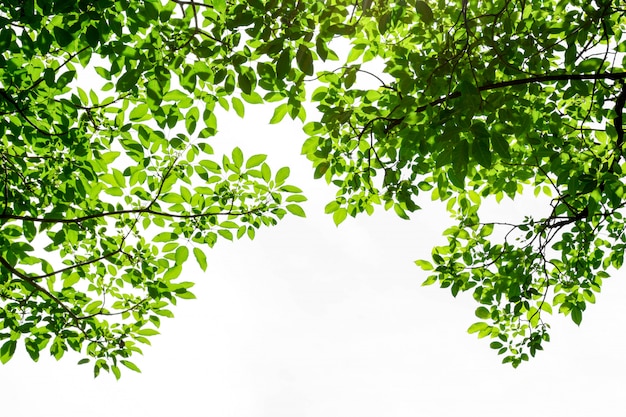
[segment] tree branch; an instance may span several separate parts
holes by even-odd
[[[184,219],[195,219],[215,215],[221,216],[228,215],[240,216],[244,215],[253,214],[264,209],[264,206],[259,206],[249,210],[237,212],[231,210],[212,213],[211,212],[186,215],[166,212],[162,212],[148,208],[134,209],[119,210],[108,212],[102,212],[70,219],[62,218],[46,218],[30,216],[24,216],[9,214],[0,214],[0,219],[7,219],[29,221],[41,223],[77,224],[89,220],[112,216],[117,216],[125,214],[151,214],[157,216]]]
[[[496,83],[486,84],[477,88],[479,92],[492,90],[519,85],[558,81],[593,80],[622,80],[626,79],[626,72],[621,72],[617,73],[587,74],[560,74],[537,76],[500,82]],[[421,112],[430,107],[435,106],[443,103],[451,99],[457,98],[461,96],[461,92],[456,91],[419,107],[414,111]]]
[[[41,292],[57,303],[57,304],[71,316],[75,323],[78,328],[84,333],[86,332],[78,326],[79,319],[78,316],[57,297],[38,283],[31,277],[21,272],[12,266],[4,257],[0,255],[0,264],[6,268],[9,272],[23,280],[27,282],[37,290]]]

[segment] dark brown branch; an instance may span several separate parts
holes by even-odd
[[[564,81],[587,80],[621,80],[626,79],[626,72],[621,72],[617,73],[587,74],[560,74],[537,76],[500,82],[484,85],[477,88],[479,92],[494,90],[507,87],[545,82]],[[417,108],[415,112],[421,112],[425,110],[429,107],[435,106],[443,103],[451,99],[457,98],[461,96],[461,92],[456,91]]]
[[[56,73],[59,69],[60,69],[64,67],[70,62],[77,56],[88,49],[90,48],[87,46],[69,55],[69,57],[65,61],[60,64],[60,66],[52,70]],[[29,91],[33,89],[39,85],[40,83],[44,81],[44,77],[43,76],[40,78],[24,91]]]
[[[90,215],[73,218],[47,218],[28,216],[24,216],[9,214],[0,214],[0,219],[7,219],[29,221],[40,223],[75,224],[89,220],[106,217],[123,215],[124,214],[151,214],[157,216],[184,219],[195,219],[214,215],[223,216],[228,215],[241,216],[255,213],[264,209],[263,205],[249,210],[237,212],[231,210],[212,213],[201,213],[188,215],[164,212],[157,211],[149,208],[134,209],[130,209],[96,213]]]
[[[199,6],[210,8],[214,8],[212,5],[204,3],[201,3],[193,1],[171,0],[175,3],[181,5],[191,5],[195,7],[196,5]]]
[[[149,299],[145,298],[140,301],[136,303],[124,310],[118,311],[113,313],[107,312],[104,311],[104,307],[100,308],[100,309],[101,310],[96,313],[78,317],[78,319],[83,320],[87,319],[101,315],[102,316],[115,316],[123,314],[131,311],[135,309],[148,300]]]
[[[119,248],[111,252],[109,252],[99,257],[87,260],[52,272],[36,276],[30,277],[28,279],[35,280],[39,280],[43,279],[77,268],[95,263],[103,260],[115,255],[119,253],[124,253],[128,256],[122,249],[124,242],[123,240]]]
[[[4,257],[0,255],[0,262],[9,272],[23,280],[27,282],[37,290],[41,292],[57,303],[58,305],[70,315],[78,327],[79,317],[68,307],[57,297],[49,291],[36,282],[35,279],[21,272],[12,266]],[[84,334],[84,330],[80,329],[82,330]]]
[[[8,94],[5,90],[0,88],[0,95],[7,101],[12,105],[22,118],[38,132],[44,135],[49,137],[66,135],[70,131],[60,132],[58,133],[53,131],[52,133],[42,129],[33,122],[25,113],[24,108],[20,107],[16,101],[11,97]]]

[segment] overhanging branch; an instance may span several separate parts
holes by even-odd
[[[16,215],[3,213],[5,214],[0,213],[0,219],[30,221],[38,223],[71,224],[77,224],[89,220],[107,217],[112,217],[127,214],[150,214],[155,216],[182,219],[195,219],[212,216],[240,216],[254,214],[267,208],[264,206],[260,206],[244,211],[235,211],[231,209],[226,211],[191,214],[182,214],[163,212],[148,208],[132,209],[96,213],[89,215],[73,218],[52,218]]]
[[[537,83],[561,81],[592,80],[622,80],[626,79],[626,72],[620,72],[618,73],[584,74],[558,74],[538,76],[524,78],[488,84],[477,87],[478,91],[487,91],[519,85],[533,84]],[[429,107],[438,105],[452,99],[460,97],[462,93],[457,91],[418,107],[415,111],[420,113]]]

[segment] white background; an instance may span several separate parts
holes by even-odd
[[[3,400],[1,417],[146,416],[284,417],[533,416],[626,416],[626,284],[623,271],[606,281],[597,303],[586,310],[580,329],[567,318],[546,317],[552,324],[552,340],[538,356],[517,369],[499,363],[501,359],[488,347],[489,339],[479,340],[465,331],[474,320],[475,304],[468,293],[453,299],[448,290],[420,286],[426,276],[412,261],[429,257],[431,246],[442,242],[441,233],[449,221],[443,207],[424,198],[418,203],[425,208],[406,222],[380,209],[372,217],[350,218],[337,229],[322,209],[335,192],[322,181],[313,181],[310,163],[298,154],[304,137],[298,125],[267,126],[272,108],[248,107],[246,120],[221,121],[216,147],[226,150],[240,144],[246,156],[266,152],[274,169],[287,164],[293,168],[291,183],[302,187],[310,198],[306,220],[290,216],[274,228],[260,230],[255,241],[221,242],[208,252],[209,268],[204,274],[190,261],[181,279],[195,281],[197,300],[181,301],[175,310],[176,318],[163,321],[162,335],[153,338],[153,347],[144,347],[145,356],[133,358],[143,371],[140,375],[124,368],[121,381],[106,373],[94,381],[91,365],[76,366],[78,357],[68,354],[59,363],[43,354],[38,364],[32,363],[21,345],[14,359],[0,369],[0,395]],[[495,208],[493,216],[533,211],[532,199]]]

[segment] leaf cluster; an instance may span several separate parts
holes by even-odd
[[[624,251],[623,111],[626,100],[624,57],[625,8],[611,0],[496,1],[473,3],[463,0],[412,1],[222,0],[106,0],[69,2],[38,0],[19,3],[0,1],[0,137],[3,141],[0,153],[0,362],[10,360],[20,340],[35,361],[45,348],[58,359],[70,348],[84,356],[80,363],[92,362],[96,376],[102,369],[120,376],[119,364],[138,371],[129,358],[150,340],[177,300],[192,298],[191,283],[178,280],[191,254],[203,270],[208,266],[206,251],[221,239],[253,238],[261,226],[272,226],[288,213],[304,217],[302,190],[287,183],[289,168],[271,169],[264,154],[245,157],[238,147],[227,155],[215,156],[210,141],[217,134],[219,109],[244,116],[249,105],[268,103],[276,106],[270,123],[280,123],[285,116],[305,122],[302,152],[312,162],[314,176],[336,186],[337,197],[325,207],[336,224],[365,212],[371,215],[378,204],[408,220],[425,194],[444,203],[457,224],[445,231],[446,244],[434,248],[431,259],[416,262],[430,274],[424,283],[449,288],[453,295],[470,290],[479,306],[470,332],[495,339],[490,346],[515,366],[536,353],[550,337],[544,317],[556,308],[578,324],[611,268],[622,266]],[[482,221],[480,207],[484,201],[516,198],[528,190],[545,196],[547,215],[530,214],[522,221]],[[341,37],[351,43],[345,58],[334,71],[319,70],[323,62],[341,60],[333,48]],[[306,102],[316,105],[319,117],[307,119]]]

